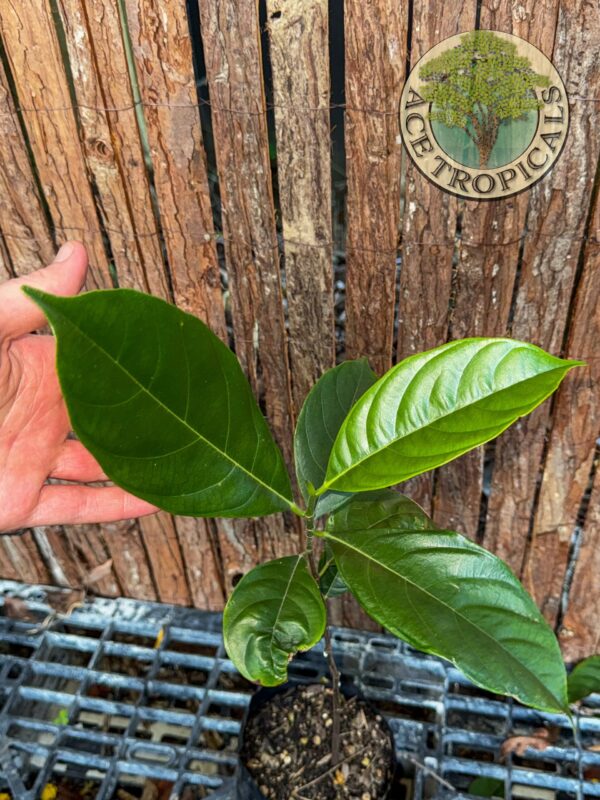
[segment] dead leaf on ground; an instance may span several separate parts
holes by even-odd
[[[510,737],[503,742],[500,749],[500,753],[503,758],[512,753],[518,756],[523,756],[528,748],[539,751],[543,751],[557,740],[558,736],[558,728],[541,728],[533,731],[531,735],[522,735]]]
[[[109,559],[95,567],[85,574],[82,581],[82,586],[88,587],[96,583],[109,575],[112,572],[113,560]]]

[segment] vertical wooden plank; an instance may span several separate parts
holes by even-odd
[[[268,0],[267,6],[277,147],[277,172],[285,254],[286,293],[288,306],[290,363],[294,405],[297,414],[306,395],[323,372],[335,364],[335,340],[334,335],[330,160],[328,14],[328,0]]]
[[[401,147],[399,133],[398,108],[406,62],[407,7],[393,0],[375,0],[366,4],[360,0],[345,0],[345,84],[346,100],[345,133],[347,176],[347,193],[346,344],[346,358],[366,356],[378,374],[391,367],[395,302],[396,258],[398,248],[400,205],[400,169]]]
[[[583,265],[573,309],[566,353],[568,357],[589,359],[587,367],[574,371],[561,387],[557,396],[537,510],[535,516],[531,542],[523,573],[524,582],[551,624],[555,623],[559,608],[572,535],[576,523],[578,511],[586,488],[594,454],[596,440],[600,431],[600,315],[600,204],[596,194],[595,207],[583,253]],[[586,538],[594,535],[588,524]]]
[[[459,201],[454,197],[442,191],[421,175],[412,162],[407,159],[405,201],[403,220],[398,327],[397,360],[444,343],[448,333],[448,315],[452,281],[452,268]],[[474,28],[476,6],[472,0],[454,0],[449,4],[437,4],[433,9],[427,0],[419,0],[413,3],[411,48],[411,69],[430,48],[447,37]],[[433,477],[430,472],[406,483],[401,489],[431,514]]]
[[[591,87],[598,87],[600,80],[600,66],[596,57],[600,40],[600,20],[596,11],[583,0],[559,4],[553,61],[562,77],[571,100],[571,125],[564,152],[550,175],[532,190],[528,214],[528,231],[524,243],[523,262],[511,333],[515,338],[531,341],[554,353],[561,352],[575,273],[585,227],[600,148],[596,132],[600,123],[600,106],[594,102],[586,102]],[[485,538],[485,544],[507,560],[519,575],[522,570],[529,528],[551,405],[547,403],[502,435],[497,446]]]
[[[582,541],[576,566],[566,614],[559,635],[564,657],[568,662],[577,661],[584,657],[600,652],[600,618],[598,611],[600,604],[600,468],[596,473],[590,500],[589,510],[582,534]]]
[[[530,191],[508,199],[480,202],[467,201],[463,205],[462,228],[455,282],[454,306],[451,317],[451,337],[455,339],[471,336],[506,336],[521,241],[525,228]],[[434,518],[441,525],[459,530],[472,538],[476,537],[482,492],[484,448],[479,448],[437,471],[434,504]],[[529,41],[551,58],[557,5],[557,0],[528,1],[521,4],[518,12],[509,4],[483,0],[479,28],[509,32]],[[546,176],[545,182],[552,183],[553,176]]]
[[[88,287],[109,286],[111,282],[96,209],[82,152],[54,23],[48,0],[29,0],[25,3],[0,3],[0,24],[2,28],[5,48],[39,175],[55,226],[57,239],[80,238],[86,245],[90,254],[91,268],[88,277]]]
[[[123,43],[117,3],[85,3],[81,0],[58,0],[64,29],[80,117],[82,145],[88,168],[94,180],[103,221],[110,236],[111,248],[116,264],[119,285],[149,292],[163,298],[168,298],[169,291],[152,204],[149,185],[135,112],[134,102]]]
[[[161,0],[126,0],[127,16],[152,160],[156,190],[175,299],[178,306],[202,318],[216,334],[225,339],[226,335],[219,267],[214,238],[214,231],[193,67],[190,37],[184,3],[171,3],[167,10]]]
[[[262,560],[259,555],[255,524],[250,520],[241,520],[223,519],[218,521],[218,534],[219,550],[225,595],[229,595],[239,579],[254,566]]]
[[[164,511],[157,514],[140,519],[141,535],[156,587],[159,601],[181,605],[191,605],[191,600],[181,550],[173,517]]]
[[[137,520],[127,520],[122,522],[103,524],[102,529],[107,548],[113,561],[113,569],[123,594],[136,599],[154,601],[158,599],[152,576],[149,567],[148,560],[141,537]]]
[[[290,386],[280,278],[280,270],[272,190],[257,3],[253,0],[201,0],[200,11],[205,58],[212,108],[212,115],[222,206],[222,220],[227,266],[231,287],[234,333],[237,353],[257,395],[260,381],[263,385],[267,414],[279,442],[290,461],[292,424]]]
[[[217,533],[213,532],[210,520],[181,517],[175,520],[192,603],[196,607],[211,610],[221,610],[225,600],[221,575],[221,566],[218,561],[215,549],[215,538]]]
[[[272,189],[257,2],[253,0],[201,0],[199,5],[205,60],[210,94],[222,211],[222,221],[227,267],[230,284],[236,354],[244,367],[256,396],[263,396],[267,417],[288,464],[292,463],[293,412],[283,311],[279,259]],[[263,546],[277,552],[286,545],[290,532],[284,538],[282,517],[272,517],[260,523],[223,524],[221,552],[241,556],[237,568],[224,556],[225,589],[231,588],[226,576],[243,572],[249,559],[235,546],[256,536]]]
[[[51,263],[55,251],[33,176],[25,143],[4,68],[0,61],[0,228],[15,270],[23,274]]]

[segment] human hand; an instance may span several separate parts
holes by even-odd
[[[40,525],[108,522],[154,513],[157,508],[115,486],[93,487],[81,484],[108,480],[99,464],[80,442],[67,438],[71,428],[55,369],[55,341],[53,336],[30,334],[45,324],[42,312],[20,289],[24,284],[64,296],[77,294],[84,282],[87,270],[87,253],[79,242],[70,242],[63,246],[50,266],[24,277],[7,281],[0,286],[0,532]],[[71,484],[49,484],[48,477],[75,482]]]

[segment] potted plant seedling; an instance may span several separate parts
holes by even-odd
[[[446,463],[494,437],[545,400],[578,362],[559,359],[532,345],[508,339],[464,339],[407,358],[377,380],[365,359],[344,363],[323,375],[306,398],[297,423],[294,441],[297,499],[282,457],[234,354],[199,320],[158,299],[126,289],[90,292],[74,298],[57,297],[26,287],[27,294],[44,310],[57,338],[57,369],[74,431],[116,484],[172,513],[208,517],[255,517],[289,511],[300,517],[305,531],[299,553],[257,565],[237,584],[224,610],[223,633],[227,653],[242,675],[259,685],[275,686],[286,682],[289,661],[296,653],[313,647],[326,633],[326,597],[348,589],[374,620],[419,650],[447,658],[477,685],[545,711],[568,712],[566,673],[555,636],[518,580],[501,560],[454,531],[439,529],[417,504],[390,487]],[[277,753],[254,754],[254,771],[262,795],[275,798],[384,797],[388,776],[370,748],[352,741],[352,731],[373,721],[359,704],[345,714],[331,648],[327,646],[333,683],[325,708],[306,698],[304,711],[294,695],[275,721],[285,732],[287,746]],[[310,733],[316,707],[321,715],[314,723],[322,733]],[[370,733],[375,749],[386,738]]]

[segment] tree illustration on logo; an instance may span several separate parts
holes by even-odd
[[[542,107],[535,94],[535,88],[549,86],[549,78],[535,72],[528,57],[518,56],[516,45],[490,31],[473,31],[461,37],[461,44],[444,52],[424,65],[418,73],[423,83],[422,97],[432,104],[429,114],[431,120],[464,130],[478,149],[480,169],[486,167],[502,126],[526,117],[527,113]]]

